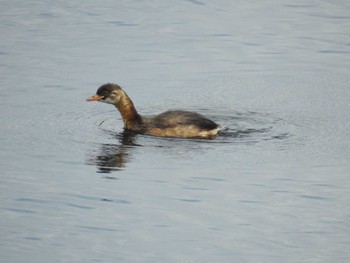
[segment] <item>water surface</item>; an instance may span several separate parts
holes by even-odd
[[[0,196],[0,253],[3,262],[348,262],[350,246],[350,213],[348,207],[350,200],[350,126],[349,122],[350,104],[350,6],[347,1],[271,2],[220,1],[213,3],[205,1],[179,1],[175,3],[156,1],[86,1],[82,3],[42,1],[1,1],[0,17],[0,100],[0,143]],[[215,140],[185,140],[123,133],[122,121],[115,109],[109,105],[84,102],[102,83],[115,82],[124,87],[142,114],[156,114],[171,108],[192,110],[206,115],[221,125],[223,130]]]

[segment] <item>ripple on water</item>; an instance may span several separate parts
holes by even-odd
[[[204,114],[222,126],[218,137],[215,139],[210,141],[206,140],[190,140],[195,141],[214,143],[213,142],[219,143],[256,142],[265,140],[282,139],[286,139],[293,135],[291,133],[288,129],[289,124],[281,118],[278,118],[271,115],[253,112],[230,111],[232,112],[219,112],[215,114]],[[115,138],[115,136],[120,137],[121,135],[116,130],[117,125],[116,124],[117,121],[115,117],[110,117],[96,121],[95,124],[99,130],[108,135]],[[170,140],[182,140],[178,139],[170,138]],[[169,138],[157,138],[162,139],[169,140]]]
[[[246,111],[224,111],[207,114],[211,110],[197,110],[221,125],[222,129],[215,140],[185,139],[155,137],[123,132],[122,125],[122,121],[120,117],[116,117],[114,113],[102,118],[100,114],[92,116],[93,120],[89,122],[93,124],[98,135],[96,141],[91,144],[93,148],[87,155],[86,163],[98,166],[98,172],[105,173],[124,169],[131,157],[133,148],[140,146],[149,147],[159,147],[170,150],[176,147],[176,153],[179,157],[184,153],[191,151],[205,150],[206,148],[215,147],[215,144],[254,144],[264,142],[289,142],[293,136],[293,125],[282,119],[268,114]]]
[[[119,170],[124,168],[126,163],[130,157],[130,149],[137,146],[158,147],[170,149],[176,148],[179,155],[190,150],[202,150],[207,147],[212,147],[216,144],[238,143],[245,144],[257,143],[270,140],[276,141],[287,140],[292,136],[291,130],[288,123],[281,118],[277,118],[271,115],[254,112],[233,111],[221,112],[216,112],[213,114],[206,114],[203,109],[198,111],[202,113],[221,125],[222,129],[217,137],[213,140],[194,140],[170,138],[162,138],[123,132],[121,119],[116,117],[114,112],[109,112],[107,117],[101,118],[101,114],[92,116],[93,120],[89,122],[93,124],[99,136],[93,144],[94,150],[89,153],[87,159],[87,164],[94,164],[101,168],[98,172],[109,172],[113,170]]]
[[[268,140],[280,140],[287,139],[292,136],[290,129],[288,128],[289,124],[283,119],[267,114],[249,111],[245,112],[241,111],[233,111],[229,112],[220,112],[215,115],[209,116],[222,125],[222,128],[216,142],[227,143],[257,143]]]
[[[219,135],[215,139],[210,141],[206,140],[190,140],[209,143],[248,143],[259,142],[269,140],[282,140],[290,138],[292,135],[293,128],[290,129],[293,124],[289,123],[281,118],[275,117],[271,115],[255,112],[229,111],[231,112],[218,112],[215,114],[204,114],[222,126]],[[122,121],[111,115],[107,118],[99,118],[100,114],[91,117],[96,118],[93,122],[96,129],[110,139],[115,141],[116,137],[119,141],[123,139],[122,126]],[[157,138],[158,140],[177,141],[182,139],[166,138]],[[148,135],[139,135],[143,137]]]

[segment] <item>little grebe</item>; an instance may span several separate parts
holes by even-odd
[[[167,111],[155,116],[145,116],[139,115],[134,106],[134,104],[122,88],[115,84],[109,83],[101,86],[98,89],[95,96],[88,98],[87,101],[99,101],[114,105],[119,111],[123,120],[125,129],[136,132],[155,136],[185,138],[190,138],[213,139],[217,134],[219,130],[219,125],[207,118],[195,112],[176,110]]]

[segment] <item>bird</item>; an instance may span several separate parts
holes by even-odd
[[[148,116],[140,115],[136,109],[133,102],[124,90],[119,85],[111,83],[106,83],[98,88],[96,94],[88,98],[87,101],[96,101],[114,105],[120,113],[123,121],[125,130],[137,133],[161,137],[167,137],[189,139],[213,139],[217,136],[221,126],[201,114],[195,112],[183,110],[169,110],[158,115]]]

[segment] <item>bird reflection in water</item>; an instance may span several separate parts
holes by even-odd
[[[121,133],[117,134],[117,139],[118,137],[119,144],[100,144],[99,150],[98,148],[96,152],[95,151],[90,153],[86,161],[87,164],[92,165],[96,165],[98,173],[110,173],[114,171],[118,171],[123,170],[130,159],[130,152],[134,147],[139,145],[135,144],[135,138],[137,134],[127,130],[125,130]]]

